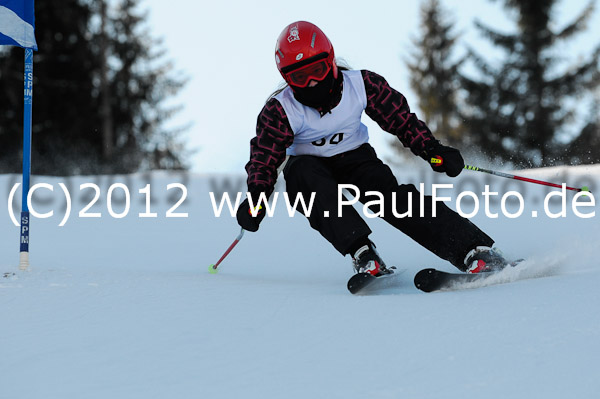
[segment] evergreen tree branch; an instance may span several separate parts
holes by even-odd
[[[563,40],[571,38],[573,35],[586,29],[587,23],[593,14],[595,10],[595,4],[596,0],[591,0],[588,4],[577,18],[572,22],[565,27],[559,32],[554,35],[557,40]]]

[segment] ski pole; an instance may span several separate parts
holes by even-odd
[[[245,230],[242,228],[240,232],[234,241],[225,252],[221,257],[216,264],[211,264],[208,269],[210,274],[216,274],[218,271],[217,267],[219,266],[219,265],[228,255],[239,242],[242,238],[244,234]]]
[[[469,165],[465,165],[464,169],[486,173],[493,175],[507,178],[526,182],[548,186],[559,188],[562,188],[563,186],[558,184],[529,178],[523,177],[501,172],[490,170]],[[579,192],[584,191],[589,192],[589,188],[586,186],[579,188],[565,186],[566,189],[575,191]],[[438,158],[431,158],[430,162],[433,164],[441,164],[442,160]]]
[[[208,269],[210,274],[216,274],[218,271],[218,266],[228,255],[239,242],[242,238],[244,234],[245,230],[241,227],[240,232],[234,241],[229,247],[216,264],[211,264]],[[287,163],[289,158],[288,154],[285,159],[282,163],[277,170],[277,177],[283,169]]]
[[[564,186],[558,184],[524,177],[518,176],[496,171],[490,170],[468,165],[465,165],[465,169],[486,173],[498,176],[512,179],[542,185],[559,188],[561,188]],[[565,184],[565,189],[580,192],[582,191],[589,192],[589,187],[585,186],[578,188],[567,186]]]

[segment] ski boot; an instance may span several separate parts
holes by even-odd
[[[492,248],[484,246],[478,246],[467,254],[464,261],[465,267],[465,271],[468,273],[475,273],[499,271],[512,264],[504,258],[500,251],[496,248]]]
[[[393,273],[394,266],[388,269],[383,261],[377,252],[373,243],[367,244],[358,249],[352,257],[354,269],[355,269],[356,273],[367,273],[377,277],[386,274]]]

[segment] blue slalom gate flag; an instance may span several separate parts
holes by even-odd
[[[31,167],[31,136],[32,114],[33,84],[33,51],[38,49],[35,38],[34,17],[34,0],[0,0],[0,45],[11,45],[20,46],[25,49],[24,80],[24,106],[23,113],[24,117],[23,130],[23,172],[20,241],[20,253],[19,268],[26,271],[29,266],[29,248],[30,216],[28,206],[28,198],[30,185]]]
[[[37,50],[37,45],[34,33],[34,0],[0,0],[0,45],[14,45]]]

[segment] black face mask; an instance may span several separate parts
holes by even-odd
[[[339,101],[338,95],[341,94],[341,73],[338,73],[338,80],[334,79],[332,69],[326,77],[315,86],[302,88],[291,86],[296,100],[305,105],[325,112],[332,108],[332,103],[335,102],[334,107]]]

